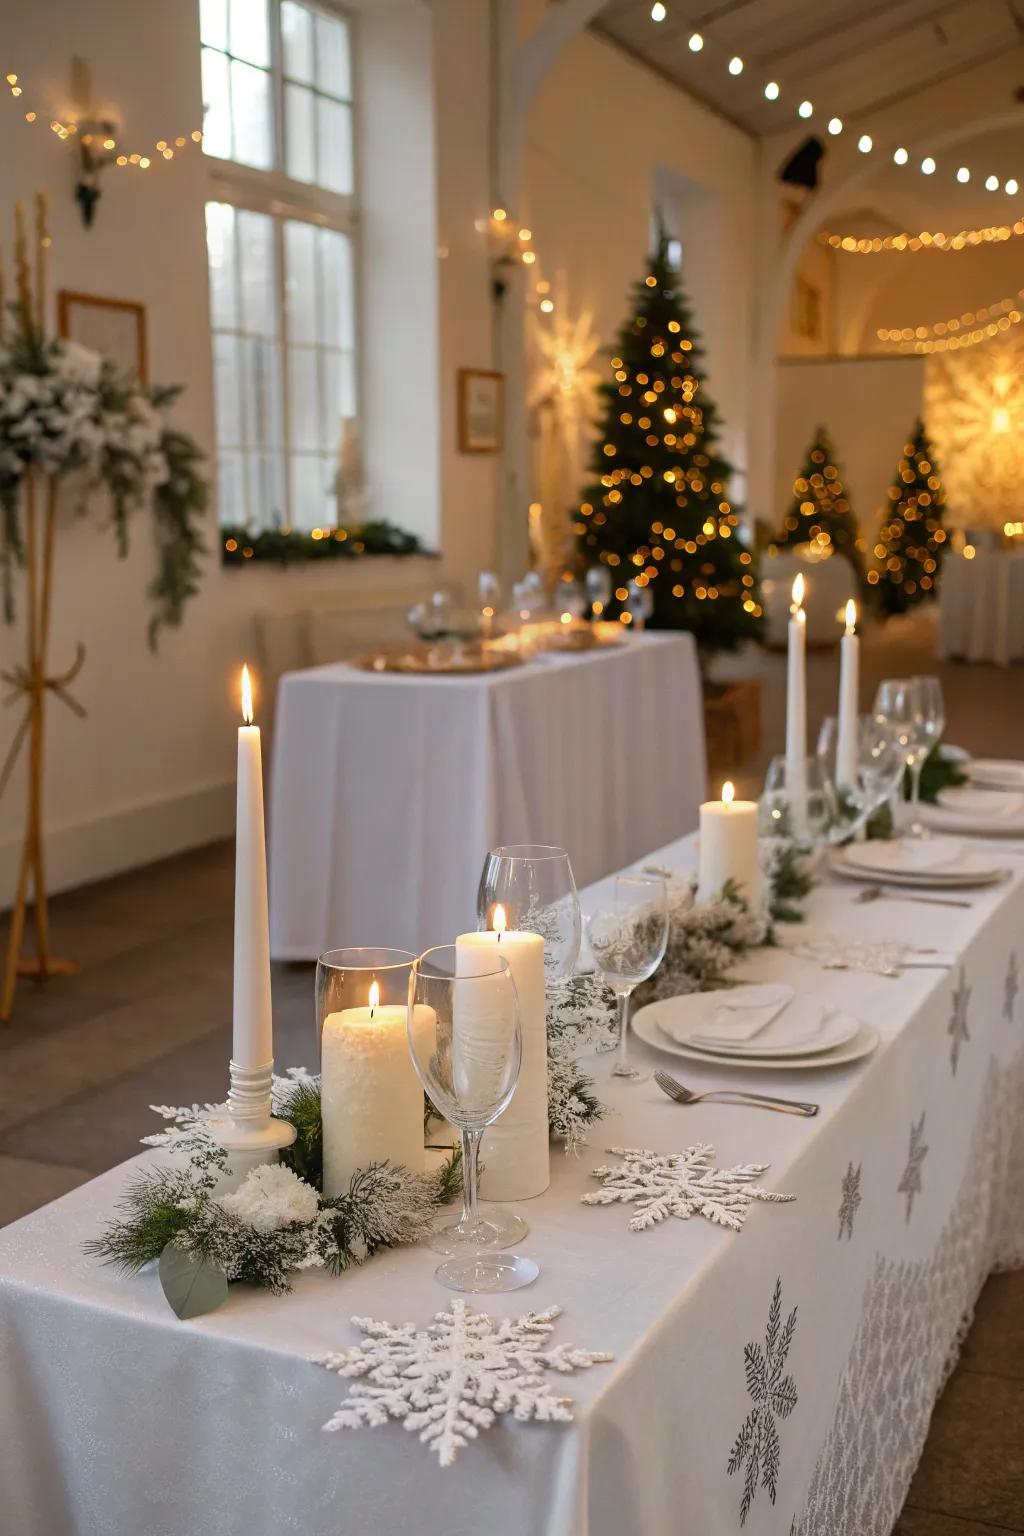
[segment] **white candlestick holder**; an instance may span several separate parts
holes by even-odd
[[[231,1060],[230,1065],[230,1087],[224,1114],[211,1117],[207,1124],[211,1136],[228,1154],[228,1165],[218,1187],[221,1191],[236,1187],[256,1167],[277,1162],[280,1151],[296,1140],[296,1129],[289,1122],[274,1118],[271,1113],[273,1061],[257,1068],[246,1068]]]

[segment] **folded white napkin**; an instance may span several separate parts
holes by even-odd
[[[738,986],[721,995],[710,1024],[705,1025],[702,1032],[691,1034],[690,1039],[714,1038],[717,1042],[741,1043],[751,1040],[769,1025],[794,999],[794,989],[783,982]]]
[[[767,1050],[796,1049],[813,1043],[820,1038],[829,1010],[821,1003],[811,998],[793,995],[792,1000],[776,1012],[772,1019],[754,1035],[744,1038],[723,1034],[719,1028],[717,1014],[710,1025],[688,1037],[689,1044],[711,1048],[727,1044],[731,1052],[756,1054]]]

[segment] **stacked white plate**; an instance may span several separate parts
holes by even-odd
[[[1014,760],[984,759],[972,759],[966,765],[965,770],[971,783],[978,786],[998,790],[1014,791],[1024,793],[1024,763]]]
[[[922,822],[935,829],[975,836],[1024,837],[1024,791],[983,787],[972,782],[968,785],[949,788],[940,792],[936,805],[923,805],[920,809]]]
[[[929,837],[870,841],[850,845],[833,853],[829,862],[833,872],[850,879],[895,885],[937,889],[982,886],[1004,879],[1006,871],[989,852],[968,850],[962,842],[946,837]]]
[[[850,1014],[800,994],[782,982],[754,985],[743,985],[708,993],[695,993],[656,1002],[639,1010],[631,1020],[636,1035],[662,1051],[696,1061],[764,1070],[798,1070],[837,1065],[859,1059],[876,1049],[878,1033]]]

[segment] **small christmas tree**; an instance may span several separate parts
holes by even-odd
[[[677,274],[668,261],[668,240],[662,233],[644,278],[634,286],[631,317],[622,325],[611,365],[613,379],[598,386],[604,411],[591,465],[599,480],[587,488],[573,524],[585,559],[607,563],[617,582],[609,616],[621,613],[630,580],[653,595],[653,627],[690,629],[704,651],[731,647],[761,631],[762,613],[752,557],[738,537],[739,517],[726,496],[730,467],[716,452],[717,422],[715,407],[701,391],[702,354],[693,332]]]
[[[862,594],[866,587],[866,572],[862,541],[858,536],[858,526],[849,502],[831,442],[825,429],[819,425],[801,468],[793,483],[793,500],[780,531],[772,540],[774,548],[803,544],[815,545],[821,553],[839,554],[848,560],[853,568]]]
[[[938,469],[921,420],[916,423],[910,440],[905,443],[895,479],[888,491],[889,506],[884,513],[875,548],[876,566],[868,572],[868,580],[877,595],[878,606],[885,614],[897,614],[936,595],[946,540],[942,521],[945,498]]]

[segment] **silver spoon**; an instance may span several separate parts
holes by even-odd
[[[748,1092],[721,1090],[697,1094],[687,1088],[666,1072],[657,1069],[654,1074],[654,1080],[664,1093],[678,1103],[689,1105],[707,1101],[763,1108],[804,1116],[815,1116],[820,1108],[816,1103],[790,1100]]]
[[[972,905],[970,901],[958,899],[888,891],[879,886],[870,886],[859,892],[855,899],[858,904],[870,903],[880,899],[886,899],[916,903],[969,909]]]

